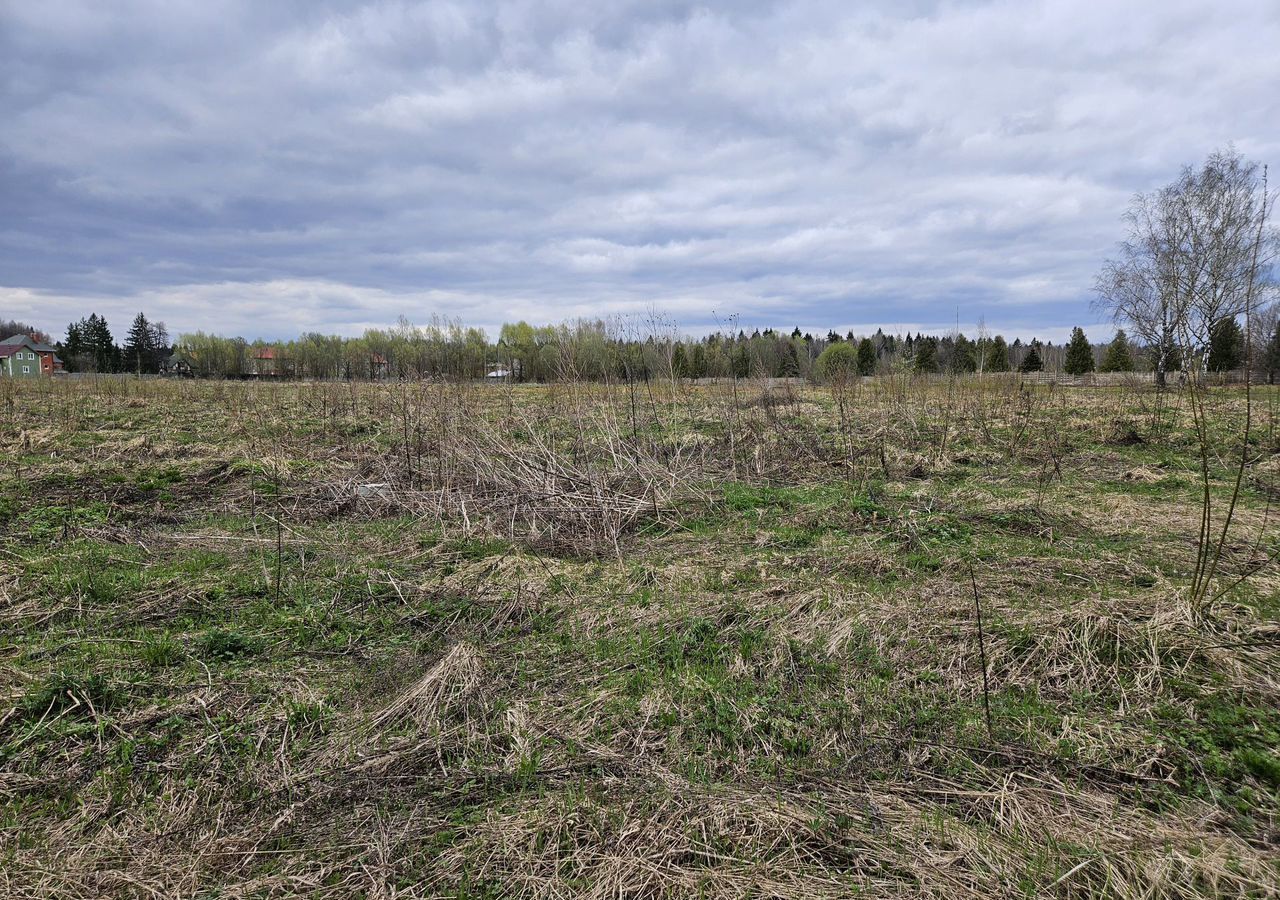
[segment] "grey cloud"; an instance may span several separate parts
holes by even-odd
[[[1095,7],[1067,1],[945,3],[466,2],[74,3],[7,4],[0,13],[0,114],[0,314],[26,316],[54,330],[93,309],[120,321],[142,307],[176,331],[200,328],[272,337],[450,314],[491,328],[514,316],[543,321],[662,308],[692,331],[737,312],[753,325],[945,327],[959,318],[1027,335],[1094,321],[1087,305],[1093,273],[1118,236],[1126,199],[1228,141],[1264,161],[1279,149],[1280,9],[1250,1],[1151,0]]]

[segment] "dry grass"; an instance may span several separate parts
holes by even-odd
[[[907,897],[1272,897],[1279,883],[1280,581],[1271,494],[1276,446],[1267,393],[1258,396],[1259,438],[1211,604],[1191,604],[1186,586],[1197,527],[1197,480],[1186,405],[1139,388],[1029,389],[1013,379],[952,383],[886,379],[849,388],[844,433],[829,392],[791,386],[480,388],[462,385],[245,385],[119,381],[0,386],[14,400],[0,438],[7,532],[0,542],[0,894],[16,897]],[[1209,398],[1220,431],[1211,492],[1223,497],[1240,397],[1227,389]],[[987,733],[970,564],[979,589],[993,723]]]

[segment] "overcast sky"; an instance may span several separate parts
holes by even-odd
[[[1060,339],[1072,325],[1097,322],[1089,306],[1094,272],[1123,232],[1120,218],[1132,193],[1172,180],[1179,168],[1232,141],[1247,157],[1280,164],[1280,3],[1275,0],[1075,0],[683,3],[678,0],[418,3],[305,0],[0,0],[0,318],[18,317],[61,335],[68,321],[99,311],[120,335],[140,308],[176,333],[196,329],[277,339],[309,330],[342,333],[437,314],[495,330],[506,319],[543,323],[662,310],[693,334],[736,316],[744,327],[875,330],[972,328],[979,318],[1007,334]]]

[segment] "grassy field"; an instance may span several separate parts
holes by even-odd
[[[1206,489],[1215,536],[1233,495],[1245,394],[1236,387],[1207,393],[1209,445],[1201,456],[1188,395],[1142,388],[1022,387],[1017,380],[868,382],[843,391],[752,383],[683,387],[175,383],[110,379],[0,385],[0,895],[11,897],[708,897],[1271,897],[1280,881],[1280,538],[1271,499],[1280,494],[1277,392],[1254,390],[1252,434],[1233,524],[1206,592],[1191,589]]]

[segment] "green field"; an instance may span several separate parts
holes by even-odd
[[[1256,387],[1238,492],[1245,393],[1239,386],[1204,390],[1207,445],[1196,439],[1194,395],[1148,387],[1024,387],[1013,377],[963,380],[876,379],[844,390],[743,381],[712,385],[255,384],[118,379],[0,384],[0,895],[15,897],[1042,897],[1271,897],[1280,881],[1280,554],[1278,391]],[[1214,572],[1198,592],[1193,584],[1206,497]],[[1218,539],[1234,495],[1232,528]]]

